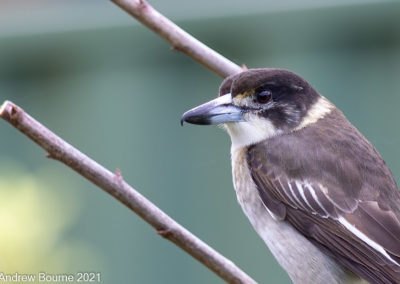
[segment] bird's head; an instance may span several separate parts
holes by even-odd
[[[226,78],[221,85],[218,98],[194,108],[184,113],[181,121],[194,124],[207,125],[217,124],[222,125],[228,132],[231,137],[233,146],[238,147],[253,144],[273,136],[299,129],[317,120],[331,110],[332,106],[326,99],[321,96],[301,77],[287,70],[265,68],[267,69],[252,69]]]

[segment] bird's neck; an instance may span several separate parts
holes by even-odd
[[[227,123],[224,124],[224,128],[228,133],[232,142],[232,149],[237,150],[247,146],[253,145],[272,137],[286,133],[300,130],[316,122],[324,117],[335,109],[335,107],[329,100],[322,96],[320,96],[307,112],[307,114],[302,118],[300,122],[295,128],[283,130],[275,127],[271,120],[250,113],[244,114],[244,121],[239,122]]]

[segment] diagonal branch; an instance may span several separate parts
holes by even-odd
[[[88,157],[56,135],[25,112],[21,108],[9,101],[5,101],[0,110],[0,117],[9,123],[31,139],[48,153],[49,157],[57,160],[63,163],[117,199],[137,214],[157,230],[160,235],[174,243],[205,265],[226,281],[230,283],[257,283],[237,267],[234,263],[227,259],[191,233],[179,224],[124,181],[119,171],[114,174],[93,160]]]
[[[124,181],[119,171],[112,173],[63,140],[11,102],[5,101],[0,110],[0,117],[9,123],[31,139],[48,153],[48,157],[58,160],[89,180],[117,199],[137,214],[157,230],[160,235],[176,244],[226,281],[230,283],[247,283],[252,284],[257,283],[234,264],[191,233],[171,218]],[[237,65],[205,45],[184,31],[149,5],[145,0],[110,0],[116,4],[163,38],[171,44],[173,49],[180,51],[219,75],[225,77],[242,71],[241,67]]]
[[[242,71],[241,67],[226,58],[210,48],[183,30],[167,18],[157,11],[144,0],[110,0],[135,18],[144,25],[152,30],[171,44],[173,49],[180,51],[195,60],[220,76],[224,78],[228,76]]]

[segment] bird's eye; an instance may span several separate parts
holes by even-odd
[[[256,95],[257,102],[263,104],[267,103],[270,99],[272,95],[272,92],[269,90],[264,90],[260,92]]]

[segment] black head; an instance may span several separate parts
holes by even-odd
[[[292,72],[281,69],[264,68],[262,69],[252,69],[226,78],[222,83],[219,90],[219,97],[223,96],[227,94],[231,94],[233,104],[247,112],[251,112],[268,119],[272,122],[277,129],[293,128],[297,126],[310,108],[317,101],[320,96],[304,79]]]
[[[314,122],[329,112],[334,107],[331,103],[321,96],[301,77],[287,70],[267,68],[263,69],[252,69],[226,78],[221,85],[218,98],[188,111],[182,116],[182,120],[194,124],[222,124],[230,135],[234,144],[241,145],[246,145],[277,135],[299,129],[310,123]]]

